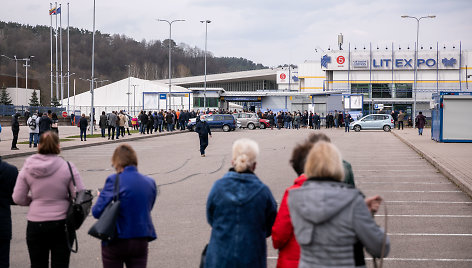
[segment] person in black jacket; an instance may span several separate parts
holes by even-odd
[[[148,117],[147,126],[147,134],[152,134],[153,130],[154,120],[154,118],[151,111],[149,111],[148,114],[147,119]]]
[[[205,118],[202,116],[199,121],[199,117],[197,117],[197,121],[196,125],[195,130],[198,133],[200,142],[200,148],[201,156],[205,158],[205,149],[207,148],[208,144],[208,134],[211,138],[212,136],[211,131],[209,126],[207,122],[203,120],[201,120]]]
[[[19,130],[20,130],[19,125],[18,119],[20,115],[19,113],[16,113],[12,116],[11,127],[13,135],[12,145],[11,146],[11,150],[19,150],[16,145],[17,145]]]
[[[83,113],[79,121],[80,129],[80,135],[81,141],[86,141],[86,133],[88,125],[88,122],[84,114]]]
[[[101,129],[101,135],[104,139],[105,135],[105,131],[107,128],[107,117],[104,110],[103,112],[102,110],[102,113],[99,120],[99,126]]]
[[[39,136],[41,140],[41,134],[47,131],[51,130],[52,122],[51,118],[48,117],[47,113],[44,113],[41,117],[39,121]]]
[[[13,205],[12,195],[14,187],[15,186],[18,173],[18,171],[16,167],[4,162],[0,159],[0,267],[9,267],[10,253],[10,243],[12,236],[12,229],[11,214],[10,205]]]

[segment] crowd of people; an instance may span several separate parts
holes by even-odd
[[[377,211],[382,200],[380,196],[365,198],[355,186],[354,176],[351,165],[342,158],[338,150],[324,133],[312,133],[307,139],[295,146],[289,163],[298,175],[293,185],[286,189],[277,213],[277,204],[268,186],[261,182],[256,173],[259,146],[255,141],[245,138],[236,140],[232,147],[231,169],[220,179],[215,182],[209,193],[206,205],[207,221],[212,228],[209,242],[202,260],[203,267],[267,267],[266,237],[272,236],[273,247],[279,251],[278,267],[361,267],[365,265],[363,249],[376,258],[388,255],[390,243],[384,231],[376,225],[373,216]],[[1,207],[8,208],[2,211],[0,234],[0,267],[8,267],[10,242],[12,234],[10,204],[29,206],[27,217],[26,243],[32,267],[68,267],[70,259],[69,235],[64,227],[70,200],[69,194],[85,188],[78,169],[59,156],[60,152],[59,138],[55,131],[51,130],[41,134],[38,145],[38,153],[27,158],[20,172],[14,167],[0,160]],[[111,241],[101,241],[102,267],[147,267],[148,243],[157,238],[151,215],[157,195],[156,183],[153,179],[138,172],[138,161],[136,153],[130,145],[122,144],[116,148],[110,160],[116,172],[108,177],[92,210],[93,217],[99,218],[114,197],[115,181],[119,180],[120,215],[116,223],[118,238]],[[76,185],[71,182],[72,174],[75,179]]]

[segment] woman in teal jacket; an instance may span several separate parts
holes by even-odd
[[[128,267],[146,267],[148,251],[148,242],[157,238],[151,217],[151,211],[154,205],[157,193],[155,181],[151,178],[140,174],[137,170],[137,157],[135,151],[128,144],[124,144],[117,147],[112,157],[112,163],[118,174],[119,178],[119,190],[120,210],[116,225],[117,226],[118,238],[110,242],[102,242],[102,259],[104,268],[111,267],[123,267],[123,263]],[[108,177],[96,203],[92,209],[92,213],[95,218],[99,218],[106,206],[113,199],[114,193],[114,185],[117,175],[115,174]]]
[[[272,227],[277,211],[276,203],[268,187],[262,183],[254,173],[256,165],[256,160],[259,150],[257,143],[248,139],[239,139],[233,145],[232,168],[220,180],[216,181],[208,197],[207,206],[207,219],[212,228],[211,236],[206,255],[205,267],[266,267],[266,237],[270,236]]]

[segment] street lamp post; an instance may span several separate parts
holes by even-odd
[[[128,93],[127,91],[128,99],[128,103],[127,101],[128,107],[127,112],[130,113],[130,93],[131,95],[130,90],[130,71],[131,65],[124,65],[128,67]]]
[[[130,85],[134,88],[133,92],[134,96],[133,105],[133,115],[136,116],[136,113],[135,106],[136,108],[135,104],[136,96],[135,92],[136,86],[139,86],[137,85]]]
[[[184,20],[174,20],[170,21],[168,20],[158,19],[158,21],[163,22],[167,22],[169,25],[169,97],[167,110],[170,109],[171,109],[171,41],[172,23],[182,21],[186,21]]]
[[[93,81],[95,80],[94,75],[94,57],[95,37],[95,0],[93,2],[93,24],[92,43],[92,57],[91,76],[91,81],[90,85],[91,89],[91,121],[91,135],[93,135],[94,125],[94,90]]]
[[[2,54],[1,56],[6,58],[10,60],[14,60],[15,62],[16,68],[15,66],[16,70],[16,88],[18,88],[18,70],[17,65],[19,58],[18,60],[15,54],[14,57],[15,58],[11,58],[7,56]]]
[[[414,71],[414,98],[412,118],[413,127],[416,127],[415,116],[416,118],[416,104],[417,84],[417,80],[418,56],[419,28],[419,24],[421,19],[429,18],[433,18],[437,17],[434,15],[424,16],[419,18],[414,16],[402,15],[401,18],[408,18],[415,19],[417,22],[417,30],[416,39],[415,50]]]
[[[30,56],[27,58],[25,58],[21,60],[25,60],[25,64],[22,66],[26,68],[26,81],[25,88],[28,89],[28,67],[30,67],[29,62],[31,59],[35,57],[36,56]]]
[[[203,20],[205,21],[200,21],[201,23],[205,23],[205,44],[204,67],[204,111],[206,114],[206,94],[207,80],[206,82],[207,74],[207,29],[208,23],[212,23],[211,22],[210,20]]]

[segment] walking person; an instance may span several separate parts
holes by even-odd
[[[276,215],[277,205],[268,187],[262,183],[255,173],[259,148],[255,141],[248,139],[240,139],[235,141],[232,147],[232,168],[220,179],[215,182],[208,196],[206,208],[207,221],[212,228],[210,240],[206,251],[205,268],[222,267],[238,267],[265,268],[267,264],[266,238],[270,236],[273,223]]]
[[[207,147],[209,142],[208,141],[208,136],[212,137],[211,131],[209,126],[207,122],[204,120],[204,116],[202,115],[201,117],[197,117],[196,120],[197,122],[195,128],[195,132],[199,134],[200,149],[201,157],[205,157],[205,150]]]
[[[88,125],[88,122],[86,117],[85,114],[82,114],[81,118],[79,120],[80,135],[81,141],[86,141],[86,133]]]
[[[136,153],[130,145],[126,144],[122,144],[116,148],[111,159],[112,165],[115,169],[116,173],[107,177],[103,190],[100,193],[96,203],[92,209],[92,214],[97,220],[114,197],[114,188],[115,182],[118,177],[119,185],[120,213],[116,222],[117,232],[117,239],[110,241],[102,241],[101,246],[102,263],[104,268],[108,268],[123,267],[124,264],[128,268],[142,268],[147,266],[148,250],[148,243],[157,238],[154,226],[152,221],[151,212],[155,203],[157,192],[156,182],[153,179],[138,172],[138,161]]]
[[[405,117],[405,115],[401,109],[398,115],[398,130],[400,130],[400,125],[401,127],[402,131],[403,130],[403,126],[404,126],[403,122]]]
[[[147,126],[147,134],[152,134],[154,126],[154,118],[151,111],[149,111],[148,114],[147,119],[148,117]]]
[[[124,112],[125,118],[125,127],[129,137],[129,135],[131,135],[129,128],[132,127],[131,118],[126,112]],[[122,133],[125,134],[125,132]]]
[[[29,127],[29,147],[31,148],[33,143],[34,143],[34,147],[38,147],[37,146],[39,139],[39,120],[40,120],[36,114],[34,114],[27,120],[27,124]]]
[[[13,136],[11,147],[11,150],[19,150],[19,148],[17,146],[18,137],[20,128],[18,119],[20,115],[19,113],[15,113],[12,117],[11,123],[11,127]]]
[[[15,166],[11,165],[4,161],[2,161],[0,156],[0,226],[0,267],[8,268],[10,264],[10,245],[12,237],[12,230],[11,211],[10,206],[14,204],[12,197],[13,192],[16,182],[18,174],[18,170]]]
[[[383,231],[376,223],[373,217],[373,212],[369,211],[362,194],[356,189],[343,184],[344,174],[341,156],[337,148],[333,145],[324,141],[318,141],[310,150],[304,166],[304,171],[307,179],[300,188],[290,190],[288,198],[289,210],[295,236],[301,248],[301,254],[299,267],[348,267],[365,266],[362,247],[375,258],[384,257],[388,254],[390,247],[390,241]]]
[[[423,134],[423,129],[426,123],[426,117],[422,114],[421,110],[418,115],[417,115],[415,119],[416,121],[416,126],[418,129],[418,134],[421,135]]]
[[[105,130],[107,127],[107,117],[104,110],[103,112],[102,110],[102,113],[99,119],[99,126],[101,130],[101,137],[105,138]]]
[[[49,131],[42,134],[38,148],[38,153],[27,158],[18,176],[12,197],[15,203],[22,206],[29,206],[27,218],[26,240],[30,259],[31,267],[49,267],[49,259],[52,267],[69,267],[70,252],[67,235],[65,231],[66,216],[70,203],[69,191],[73,196],[76,191],[84,189],[83,182],[77,169],[72,163],[68,164],[60,155],[59,138],[55,132]],[[76,186],[74,187],[71,177],[71,171],[75,179]]]
[[[266,117],[268,118],[271,129],[272,131],[275,123],[275,120],[274,115],[272,111],[270,111],[269,115]]]
[[[345,132],[349,132],[350,128],[351,116],[347,110],[345,113],[344,120],[345,128]]]
[[[54,111],[51,115],[52,124],[51,125],[51,130],[55,132],[56,132],[57,135],[59,135],[58,130],[58,122],[59,120],[56,113]]]
[[[117,120],[116,127],[116,138],[118,141],[120,134],[121,136],[122,128],[124,131],[124,120],[123,115],[121,111],[118,114],[118,111],[116,111]]]

